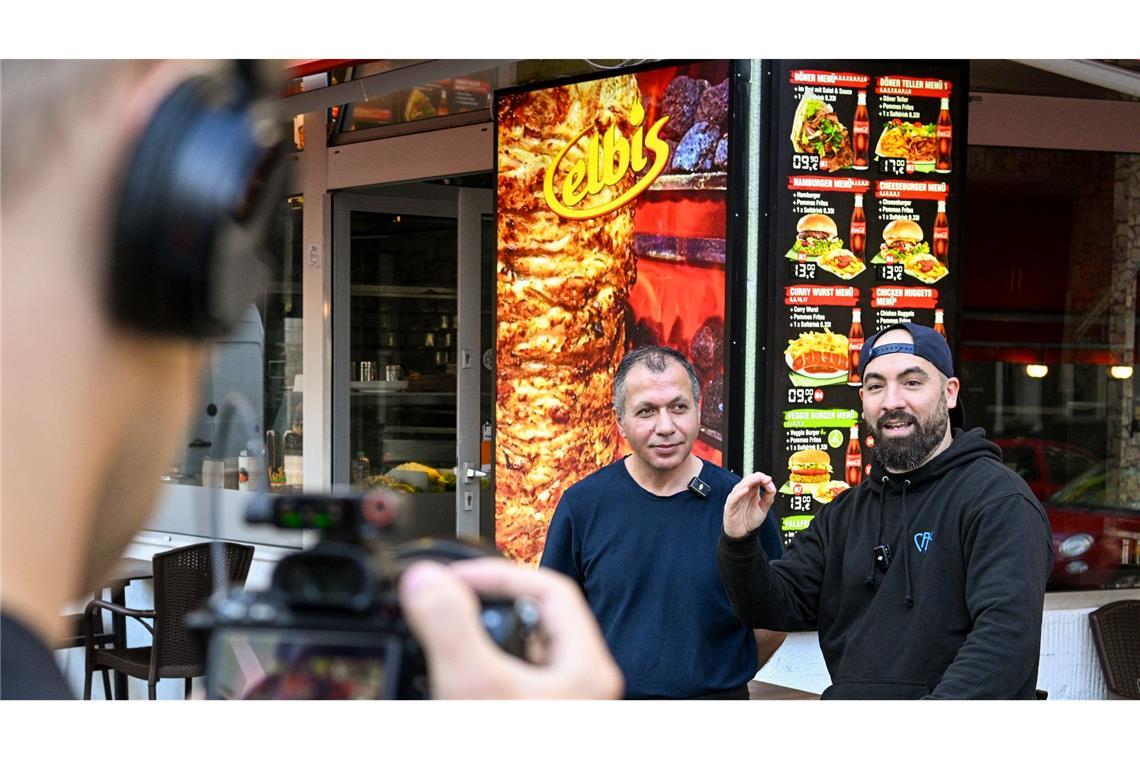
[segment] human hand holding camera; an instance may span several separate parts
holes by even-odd
[[[567,578],[547,570],[522,568],[504,559],[488,558],[455,562],[446,566],[430,561],[416,562],[403,573],[399,587],[400,604],[407,622],[426,654],[433,697],[448,699],[565,698],[605,699],[621,697],[624,679],[605,644],[597,624],[578,588]],[[507,598],[527,597],[538,606],[545,651],[536,664],[507,654],[490,639],[480,620],[479,596]]]
[[[736,539],[743,538],[760,527],[775,499],[776,488],[771,477],[763,472],[757,472],[744,477],[732,490],[726,500],[723,516],[723,531],[728,537]]]

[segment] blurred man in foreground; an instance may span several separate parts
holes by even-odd
[[[99,586],[150,514],[168,452],[185,429],[199,386],[207,336],[218,333],[255,295],[242,292],[256,239],[257,186],[273,152],[262,119],[243,109],[240,92],[232,112],[223,107],[241,86],[227,80],[222,64],[181,61],[4,61],[0,66],[3,216],[2,221],[2,545],[0,551],[0,697],[62,699],[72,696],[52,657],[51,642],[63,636],[61,609]],[[414,565],[402,579],[401,598],[409,622],[427,651],[435,697],[608,697],[620,694],[620,676],[580,595],[561,577],[524,570],[504,561],[482,560],[448,566]],[[477,592],[532,596],[538,602],[548,643],[548,662],[535,666],[499,652],[479,626]]]

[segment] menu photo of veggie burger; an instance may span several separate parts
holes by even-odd
[[[797,385],[826,385],[846,382],[849,365],[849,342],[846,335],[834,333],[825,327],[824,332],[804,332],[797,338],[790,340],[789,345],[785,352],[785,360],[791,371],[789,378]]]
[[[824,101],[812,96],[810,92],[806,92],[799,103],[794,118],[790,138],[796,153],[817,155],[820,159],[820,168],[833,172],[853,165],[854,153],[848,128],[840,122],[832,107]]]
[[[886,124],[879,138],[875,151],[877,156],[887,158],[901,158],[913,163],[916,171],[929,172],[934,170],[937,149],[936,124],[924,124],[918,121],[910,122],[895,118]]]
[[[831,480],[832,469],[830,456],[825,450],[817,449],[805,449],[791,454],[788,461],[789,476],[788,480],[780,489],[780,493],[796,495],[809,494],[814,497],[819,489]]]

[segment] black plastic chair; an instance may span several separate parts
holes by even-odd
[[[62,616],[66,632],[65,637],[55,642],[53,648],[59,650],[68,649],[86,646],[85,621],[87,617],[85,613],[75,613]],[[92,641],[93,646],[100,649],[110,646],[113,642],[113,634],[104,629],[102,614],[96,615],[92,623],[93,632]],[[108,671],[104,669],[102,673],[103,685],[105,694],[110,694],[111,688]]]
[[[1095,646],[1108,691],[1114,697],[1129,699],[1140,699],[1140,599],[1130,599],[1107,604],[1089,613],[1090,624]]]
[[[193,678],[204,674],[205,664],[200,647],[183,623],[186,614],[203,607],[214,589],[211,543],[201,543],[157,554],[153,558],[154,610],[132,609],[98,599],[89,602],[84,613],[84,632],[86,649],[84,699],[90,699],[92,677],[95,670],[113,670],[148,681],[148,699],[156,699],[156,683],[163,678],[185,678],[185,697],[189,696]],[[96,648],[95,618],[102,616],[102,610],[137,620],[153,634],[152,646],[127,648],[122,641],[116,648]],[[243,587],[253,558],[254,547],[226,542],[221,545],[228,585]],[[105,696],[110,698],[104,678]]]

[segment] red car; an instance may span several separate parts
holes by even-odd
[[[1054,567],[1048,583],[1048,590],[1066,590],[1140,587],[1140,503],[1108,503],[1105,481],[1105,465],[1086,451],[1064,443],[1026,438],[994,440],[1002,447],[1007,465],[1024,477],[1032,490],[1043,503],[1050,521],[1053,535]]]

